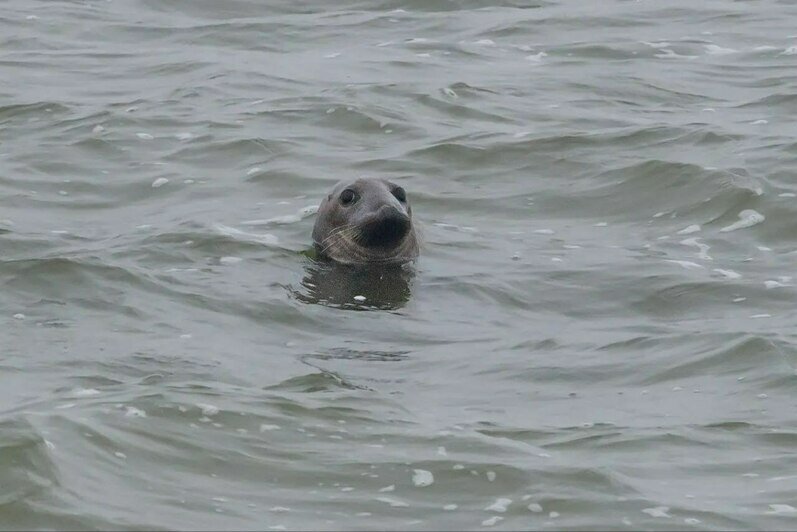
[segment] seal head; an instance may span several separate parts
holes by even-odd
[[[321,203],[313,232],[314,244],[320,255],[344,264],[387,263],[402,263],[416,258],[418,254],[418,243],[412,220],[412,212],[404,188],[386,180],[373,178],[339,182]]]

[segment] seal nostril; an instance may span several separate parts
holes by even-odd
[[[379,215],[362,226],[361,231],[361,238],[362,244],[368,247],[386,247],[394,245],[407,235],[409,231],[411,223],[408,217],[396,210],[391,208],[389,211],[381,211]]]

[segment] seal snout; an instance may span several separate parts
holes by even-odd
[[[383,205],[379,210],[367,219],[360,227],[360,241],[363,246],[368,247],[390,247],[396,245],[406,236],[410,229],[411,225],[410,219],[407,215],[391,205]]]

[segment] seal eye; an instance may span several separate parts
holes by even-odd
[[[406,194],[405,190],[401,187],[397,187],[393,190],[393,194],[401,203],[406,202]]]
[[[354,191],[350,189],[345,189],[340,195],[340,200],[343,205],[348,205],[352,203],[356,200],[356,195]]]

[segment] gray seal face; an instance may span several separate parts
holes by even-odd
[[[412,212],[404,188],[383,179],[359,179],[338,183],[327,197],[321,202],[313,232],[314,245],[321,255],[343,264],[386,263],[398,263],[410,261],[418,256],[418,243],[412,220]]]

